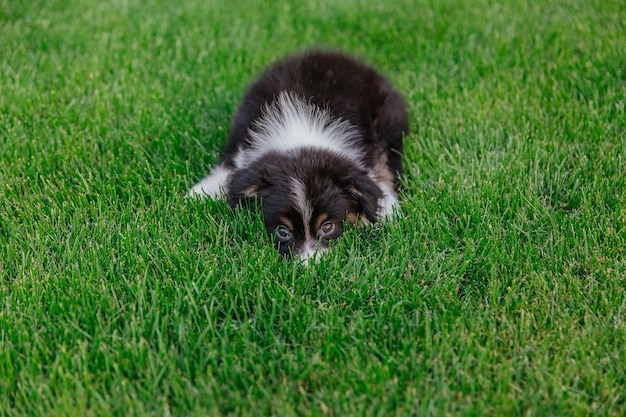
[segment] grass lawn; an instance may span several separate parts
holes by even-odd
[[[496,1],[432,0],[207,1],[195,0],[0,0],[0,416],[177,415],[316,415],[487,415],[562,416],[626,414],[626,5],[623,0]],[[347,233],[318,265],[309,268],[277,257],[257,215],[230,210],[224,201],[186,201],[183,194],[216,163],[233,114],[248,83],[272,60],[311,45],[340,48],[373,64],[393,81],[410,106],[412,134],[406,139],[401,217],[385,224]]]

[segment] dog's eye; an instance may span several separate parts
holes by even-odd
[[[333,232],[335,228],[335,223],[328,221],[324,223],[323,223],[320,229],[322,236],[328,235],[329,234]]]
[[[277,227],[276,232],[277,237],[281,240],[288,240],[291,236],[291,232],[286,226],[282,225],[281,225]]]

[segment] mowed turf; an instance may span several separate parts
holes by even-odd
[[[367,0],[273,1],[0,0],[0,416],[173,415],[379,415],[624,415],[626,408],[626,5],[622,0],[558,1]],[[401,216],[387,223],[347,233],[317,265],[308,268],[276,256],[258,214],[231,210],[224,201],[185,201],[184,194],[217,161],[234,112],[248,83],[271,61],[311,45],[340,49],[366,60],[387,75],[405,97],[410,108],[412,133],[406,138]]]

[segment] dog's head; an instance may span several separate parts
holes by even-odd
[[[267,232],[274,239],[275,245],[282,255],[288,257],[294,255],[304,259],[317,256],[328,247],[329,242],[341,236],[346,224],[353,226],[375,221],[383,194],[380,188],[369,177],[366,170],[351,161],[327,151],[316,149],[300,149],[287,152],[270,152],[245,168],[237,169],[231,174],[227,187],[227,195],[230,206],[253,205],[255,201],[260,202]]]

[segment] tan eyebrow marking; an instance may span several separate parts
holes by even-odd
[[[293,230],[293,224],[288,218],[284,217],[280,217],[279,219],[283,225],[284,225],[290,229],[292,232]]]
[[[316,230],[320,228],[323,223],[328,219],[328,215],[325,213],[323,213],[319,215],[316,220],[315,225]]]

